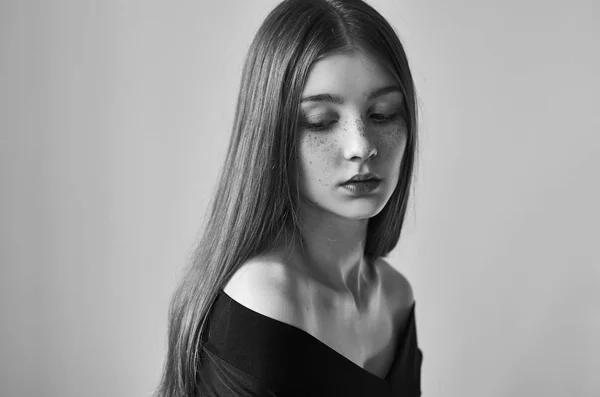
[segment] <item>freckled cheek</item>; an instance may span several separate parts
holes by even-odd
[[[327,186],[332,184],[330,175],[335,168],[335,143],[330,139],[313,134],[302,137],[299,143],[299,157],[301,174],[307,183],[312,183],[317,182],[322,185]]]
[[[390,128],[382,131],[380,135],[380,139],[379,146],[382,150],[380,151],[381,157],[388,158],[392,157],[394,158],[402,155],[406,146],[407,134],[406,128],[398,126],[399,127]]]

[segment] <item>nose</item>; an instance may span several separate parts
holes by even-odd
[[[364,123],[361,119],[349,124],[346,129],[347,134],[344,137],[343,148],[344,146],[344,157],[350,161],[366,161],[376,156],[377,154],[377,149],[373,138],[369,135]]]

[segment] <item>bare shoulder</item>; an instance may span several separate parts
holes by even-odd
[[[398,270],[386,260],[382,258],[378,258],[376,261],[376,265],[381,272],[382,278],[383,288],[390,295],[388,295],[394,302],[398,302],[401,307],[406,308],[410,308],[414,302],[413,289],[408,279]]]
[[[274,255],[267,255],[248,260],[237,269],[223,287],[224,292],[239,303],[252,310],[271,318],[294,325],[300,324],[302,314],[297,296],[297,278],[293,270],[280,258]]]

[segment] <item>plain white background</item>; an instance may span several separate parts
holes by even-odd
[[[166,343],[168,300],[194,243],[227,146],[245,53],[259,24],[277,2],[272,0],[168,1],[5,1],[0,2],[0,315],[0,394],[4,396],[149,396],[159,379]],[[389,260],[410,279],[415,293],[419,341],[424,354],[422,389],[426,397],[600,396],[600,214],[600,120],[598,108],[600,88],[600,3],[594,1],[490,0],[371,0],[397,30],[406,48],[420,97],[421,143],[414,198],[403,238]]]

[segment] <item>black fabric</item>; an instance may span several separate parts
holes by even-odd
[[[257,397],[267,396],[286,397],[297,396],[394,397],[415,397],[421,395],[420,381],[423,356],[417,342],[414,302],[405,329],[399,333],[395,356],[388,374],[385,378],[381,378],[362,368],[304,330],[261,314],[241,305],[221,289],[208,318],[208,330],[201,339],[200,364],[197,385],[197,396],[210,397],[240,396]]]

